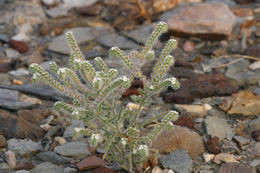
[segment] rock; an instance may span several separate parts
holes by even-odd
[[[86,15],[93,16],[98,15],[100,14],[102,10],[103,4],[97,2],[97,3],[92,4],[87,6],[84,6],[77,8],[77,12],[78,12],[82,15]]]
[[[115,171],[104,166],[101,166],[97,168],[92,172],[95,173],[115,173]]]
[[[64,134],[63,133],[63,138],[72,138],[73,136],[73,132],[76,127],[79,128],[84,128],[85,126],[83,121],[81,120],[72,120],[72,124],[66,128]],[[83,138],[83,135],[80,135],[78,139]]]
[[[51,173],[64,173],[64,168],[60,167],[49,162],[46,162],[42,163],[36,166],[32,171],[32,173],[48,173],[46,172]]]
[[[252,145],[251,144],[250,151],[251,155],[255,157],[260,157],[260,142],[258,142],[256,143]]]
[[[42,108],[44,109],[30,109],[32,110],[27,109],[19,110],[17,113],[18,117],[22,118],[32,123],[37,124],[37,125],[41,123],[41,121],[42,121],[51,115],[51,111],[52,110],[48,109]]]
[[[190,117],[186,116],[182,116],[178,118],[179,119],[174,122],[175,125],[184,126],[188,128],[193,129],[195,124],[195,122]]]
[[[252,3],[254,1],[252,0],[235,0],[236,3],[241,4],[245,4]]]
[[[4,43],[8,43],[9,39],[7,35],[1,33],[0,36],[0,41]]]
[[[221,164],[221,161],[227,163],[239,163],[239,159],[240,161],[242,157],[240,156],[236,156],[232,154],[226,153],[219,153],[221,154],[217,154],[214,159],[214,163],[219,164]]]
[[[3,73],[7,73],[9,71],[10,71],[15,68],[18,62],[18,60],[16,59],[12,59],[11,61],[5,62],[1,63],[3,62],[0,62],[0,73],[2,73],[1,75],[3,76]],[[9,80],[9,76],[8,74],[8,78]]]
[[[2,135],[0,135],[0,148],[5,148],[6,146],[6,140],[4,136]]]
[[[221,140],[225,138],[231,140],[234,135],[234,133],[231,127],[227,122],[226,119],[222,118],[214,117],[210,116],[207,116],[204,122],[205,127],[207,135],[212,136],[216,136]]]
[[[14,152],[10,151],[6,151],[8,152],[5,152],[5,158],[8,164],[10,169],[12,169],[16,167],[16,158]]]
[[[217,39],[215,40],[227,39],[227,37],[231,35],[232,28],[236,23],[236,19],[232,12],[229,10],[228,6],[222,3],[215,3],[209,4],[203,3],[205,4],[200,4],[182,9],[178,15],[174,16],[170,19],[167,22],[169,26],[169,32],[179,36],[193,36],[208,39]]]
[[[155,149],[159,150],[159,153],[169,153],[175,151],[179,149],[184,149],[188,152],[190,156],[196,156],[200,155],[204,152],[204,148],[203,141],[199,135],[191,130],[185,127],[175,126],[174,130],[170,131],[165,130],[160,133],[157,138],[153,141],[152,146]]]
[[[234,86],[241,86],[251,84],[253,85],[258,83],[257,82],[260,80],[260,69],[257,69],[253,71],[249,69],[248,68],[248,67],[250,64],[248,60],[246,59],[244,59],[238,62],[228,66],[228,70],[226,70],[225,75],[227,77],[230,79],[230,83]],[[238,57],[236,58],[230,58],[228,62],[229,62],[238,58],[240,58]],[[242,69],[244,70],[241,70]]]
[[[77,173],[78,172],[77,169],[69,167],[67,167],[64,169],[64,173]]]
[[[25,138],[29,138],[33,140],[38,140],[42,138],[44,133],[42,129],[38,126],[32,123],[31,123],[24,119],[13,115],[8,113],[2,112],[0,112],[0,134],[4,135],[4,137],[8,138],[12,137]]]
[[[16,170],[30,170],[34,168],[35,166],[32,162],[28,161],[24,161],[26,162],[18,162],[16,166]]]
[[[190,41],[186,41],[183,45],[183,50],[186,52],[192,52],[194,50],[195,44],[194,43]]]
[[[155,25],[146,25],[148,26],[141,27],[134,30],[132,30],[129,32],[124,32],[123,34],[132,39],[136,41],[137,43],[142,44],[144,45],[149,37],[153,30]]]
[[[73,32],[73,34],[77,42],[77,44],[82,44],[80,43],[91,41],[97,38],[97,36],[98,36],[105,32],[106,29],[104,28],[96,28],[82,27],[78,27],[69,30],[65,30],[65,34],[67,31],[69,31]],[[53,41],[49,44],[48,48],[49,50],[63,54],[65,54],[69,55],[70,53],[70,47],[68,42],[64,34],[53,39]]]
[[[19,156],[20,156],[24,157],[29,158],[33,155],[42,150],[42,147],[40,143],[37,143],[32,141],[28,139],[20,140],[22,139],[16,139],[14,138],[7,141],[8,147],[8,149],[12,151]]]
[[[260,67],[260,61],[257,61],[249,65],[249,69],[254,70],[259,69]]]
[[[115,33],[114,33],[109,32],[102,35],[97,38],[98,43],[103,46],[109,48],[114,47],[118,47],[122,49],[137,49],[139,46],[135,43],[133,41],[129,40],[123,36],[119,35]]]
[[[0,163],[0,170],[5,170],[9,169],[9,165],[6,163]],[[8,173],[7,171],[6,173]],[[5,172],[4,171],[4,173],[5,173]]]
[[[45,85],[39,85],[27,84],[23,84],[25,85],[20,85],[4,86],[0,86],[0,90],[2,88],[12,89],[13,90],[17,90],[26,94],[33,95],[39,97],[39,98],[54,101],[62,100],[66,100],[70,99],[53,88],[49,86]],[[43,91],[45,92],[42,92]]]
[[[36,157],[36,158],[46,162],[49,161],[47,162],[51,162],[55,164],[64,164],[71,163],[69,162],[73,159],[65,157],[59,155],[54,152],[48,151],[45,152],[38,153],[35,157]]]
[[[159,161],[161,164],[163,168],[170,169],[177,173],[191,173],[192,171],[193,164],[191,159],[188,154],[187,151],[183,150],[178,150],[176,151],[171,153],[167,155],[162,155],[159,157]]]
[[[235,15],[239,17],[252,17],[253,15],[253,10],[249,8],[240,8],[236,9],[231,9],[231,10],[234,14]]]
[[[56,146],[53,151],[63,156],[71,157],[74,158],[81,159],[89,155],[91,153],[88,151],[87,144],[85,141],[78,141],[74,142],[70,142],[66,143],[63,145]]]
[[[231,98],[228,98],[224,103],[219,106],[222,110],[224,110],[228,112],[228,114],[238,114],[248,116],[252,116],[259,115],[260,113],[260,96],[257,96],[252,93],[252,91],[240,91],[239,93],[233,94],[232,94]]]
[[[219,140],[220,139],[216,136],[213,137],[208,139],[206,143],[205,144],[205,145],[207,149],[210,153],[216,154],[220,153]]]
[[[173,105],[178,109],[184,110],[186,114],[192,117],[193,118],[200,118],[198,117],[204,118],[207,114],[207,112],[211,109],[213,108],[208,104],[198,105],[188,105],[178,104]]]
[[[13,173],[30,173],[30,171],[24,170],[19,170],[15,172]]]
[[[260,165],[260,159],[257,159],[253,160],[250,164],[250,166],[254,166],[255,167],[259,165]]]
[[[203,153],[203,156],[206,163],[213,159],[214,159],[215,155],[213,154]]]
[[[174,173],[172,170],[166,169],[163,170],[159,167],[157,166],[153,168],[151,173]]]
[[[250,143],[250,139],[248,139],[242,136],[234,136],[233,138],[239,145],[241,147]]]
[[[16,59],[20,57],[21,55],[19,52],[14,49],[11,48],[7,48],[5,51],[7,57],[11,59]]]
[[[260,129],[258,130],[256,130],[251,133],[251,135],[256,141],[260,141]]]
[[[245,125],[245,131],[249,134],[251,134],[253,131],[258,130],[260,129],[260,116],[255,117],[257,118],[251,120],[246,123],[245,123],[244,127]]]
[[[66,139],[63,138],[59,136],[57,136],[54,138],[54,142],[55,140],[58,144],[62,145],[66,143],[67,142]]]
[[[30,64],[35,63],[40,64],[42,63],[44,58],[41,53],[37,50],[33,51],[29,56],[24,56],[20,58],[21,61],[25,63],[26,63],[26,65],[30,66]]]
[[[237,144],[230,140],[223,139],[220,143],[220,148],[222,153],[229,153],[233,154],[240,153],[242,152],[238,149]]]
[[[260,95],[260,87],[258,87],[254,89],[253,92],[255,95]]]
[[[50,6],[55,5],[60,3],[60,0],[42,0],[42,2],[46,5]]]
[[[29,71],[23,68],[18,68],[20,69],[9,71],[9,75],[10,74],[15,77],[19,77],[28,75],[31,73]]]
[[[16,50],[20,53],[25,53],[29,51],[29,49],[28,45],[24,42],[22,41],[10,40],[9,43],[10,47],[14,48]]]
[[[192,103],[195,98],[202,98],[214,96],[220,96],[231,95],[234,91],[235,93],[236,89],[230,85],[228,79],[222,74],[210,74],[206,75],[203,75],[189,79],[183,82],[181,82],[181,87],[176,91],[168,90],[167,92],[163,93],[163,98],[165,102],[170,103],[187,104]]]
[[[91,156],[90,156],[80,161],[77,165],[78,169],[81,170],[86,170],[99,167],[100,166],[105,164],[106,162],[102,159],[94,155],[93,155]]]
[[[225,163],[227,164],[223,164],[220,168],[216,170],[216,173],[256,173],[256,169],[252,166],[246,165],[248,164],[234,163]]]

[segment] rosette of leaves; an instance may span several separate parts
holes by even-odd
[[[151,80],[148,80],[142,75],[141,68],[145,61],[154,58],[153,46],[160,34],[167,31],[167,24],[161,21],[156,27],[148,39],[144,47],[139,51],[135,51],[127,54],[118,47],[111,47],[110,52],[111,56],[116,56],[124,62],[125,66],[124,74],[118,77],[118,70],[108,67],[100,57],[95,58],[95,62],[99,68],[95,69],[91,63],[85,59],[78,46],[72,32],[68,32],[66,35],[71,48],[70,63],[68,68],[61,68],[55,62],[51,62],[50,66],[54,73],[58,76],[57,80],[37,64],[31,64],[29,69],[33,75],[32,79],[35,82],[41,81],[55,88],[73,99],[73,103],[68,103],[61,101],[54,103],[54,108],[58,110],[62,109],[71,113],[74,119],[80,120],[84,120],[86,128],[76,128],[74,132],[75,136],[82,135],[90,136],[90,144],[94,147],[99,147],[104,148],[105,152],[103,158],[109,160],[113,160],[120,164],[124,169],[130,172],[136,169],[139,165],[147,160],[151,146],[152,140],[165,128],[173,128],[172,122],[178,118],[178,113],[174,111],[165,112],[141,123],[137,121],[144,107],[150,104],[152,96],[158,94],[161,90],[171,86],[175,89],[179,89],[179,83],[174,77],[165,79],[165,75],[170,66],[174,64],[174,58],[170,54],[177,44],[175,40],[170,39],[163,49],[153,69]],[[123,104],[120,99],[125,90],[130,86],[130,82],[136,77],[140,78],[144,83],[144,89],[139,89],[140,95],[130,97],[134,102],[139,105],[137,109],[131,109]],[[159,118],[162,118],[161,122],[145,137],[141,136],[141,131],[146,125]],[[127,120],[128,124],[124,123]]]

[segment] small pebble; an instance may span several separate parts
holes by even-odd
[[[8,152],[5,152],[5,158],[10,168],[12,169],[16,167],[16,158],[14,152],[10,151],[6,151]]]
[[[194,50],[195,44],[194,43],[190,41],[186,41],[183,46],[183,50],[186,52],[192,52]]]

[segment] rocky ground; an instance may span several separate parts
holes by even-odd
[[[142,119],[149,118],[163,111],[173,109],[179,111],[181,115],[173,131],[163,131],[153,143],[153,147],[156,152],[146,165],[149,171],[156,173],[166,172],[185,173],[253,173],[260,172],[260,5],[259,0],[209,0],[202,2],[198,0],[185,0],[181,1],[155,0],[152,5],[148,0],[144,5],[123,0],[119,1],[111,0],[80,0],[73,2],[73,0],[0,0],[0,135],[0,173],[14,172],[19,173],[58,173],[91,172],[95,173],[110,172],[123,172],[116,164],[106,163],[98,156],[102,155],[102,148],[95,151],[88,149],[86,138],[82,137],[76,141],[72,140],[72,132],[75,127],[84,127],[84,122],[73,120],[67,112],[55,112],[51,107],[55,101],[69,99],[55,90],[44,85],[33,85],[27,67],[32,63],[38,63],[47,70],[49,61],[55,61],[61,66],[67,66],[69,57],[69,48],[64,36],[65,31],[72,30],[87,60],[92,61],[94,57],[101,56],[110,67],[122,70],[122,63],[117,58],[109,57],[107,52],[110,47],[117,46],[127,51],[140,48],[145,42],[158,21],[166,21],[169,26],[169,32],[161,36],[155,47],[155,53],[158,54],[169,38],[175,38],[178,42],[178,48],[173,52],[176,62],[167,75],[177,77],[181,82],[181,88],[175,92],[170,88],[155,98],[152,105],[144,111]],[[149,77],[154,61],[146,62],[142,72]]]

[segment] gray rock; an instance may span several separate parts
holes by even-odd
[[[28,139],[23,139],[25,140],[20,139],[16,139],[14,138],[7,141],[8,150],[14,151],[13,152],[16,154],[23,157],[30,157],[38,152],[42,150],[42,147],[40,143],[37,143],[32,141]]]
[[[75,38],[78,44],[89,41],[93,40],[98,36],[102,34],[106,29],[104,28],[97,28],[81,27],[77,27],[79,28],[75,28],[69,29],[69,31],[72,31]],[[70,47],[68,42],[64,34],[52,39],[54,40],[49,44],[48,49],[52,51],[64,54],[70,54]],[[68,30],[64,30],[66,31],[63,33],[66,33]]]
[[[5,170],[9,169],[9,165],[8,164],[3,162],[4,163],[0,163],[0,170]]]
[[[24,170],[19,170],[15,172],[13,173],[30,173],[30,171]]]
[[[258,87],[254,89],[253,92],[254,94],[259,95],[260,95],[260,87]]]
[[[66,129],[63,135],[64,138],[72,138],[73,136],[73,132],[76,127],[79,128],[84,128],[85,126],[84,127],[84,122],[80,120],[72,120],[72,124],[66,128]],[[83,137],[82,135],[78,137],[80,138],[79,139]]]
[[[7,57],[11,59],[15,59],[20,57],[21,55],[19,52],[11,48],[7,48],[5,51]]]
[[[39,85],[29,84],[26,84],[22,85],[17,85],[7,86],[1,85],[0,88],[4,88],[8,89],[17,90],[21,92],[26,94],[33,95],[42,99],[50,100],[54,101],[61,100],[69,100],[69,98],[55,89],[49,86],[45,85]],[[42,92],[43,91],[45,92]]]
[[[1,89],[0,87],[0,107],[7,109],[14,110],[24,109],[34,107],[35,104],[27,102],[20,101],[19,98],[19,92],[17,91],[5,89]]]
[[[44,152],[42,152],[37,154],[35,157],[40,160],[45,161],[51,162],[55,164],[61,164],[68,163],[73,159],[65,157],[59,155],[54,152],[48,151]]]
[[[240,145],[238,146],[242,146],[246,145],[250,143],[250,139],[248,139],[242,136],[236,136],[238,135],[234,136],[233,139]]]
[[[32,173],[64,173],[64,168],[58,166],[53,164],[54,163],[47,162],[43,162],[45,163],[42,163],[36,166],[32,171]]]
[[[260,79],[260,69],[255,70],[253,71],[248,69],[248,67],[250,64],[248,60],[244,59],[245,60],[240,61],[229,66],[228,65],[228,69],[225,73],[225,77],[226,76],[230,79],[232,84],[238,86],[242,86],[248,84],[253,84],[251,85],[257,84],[257,83]],[[234,60],[232,57],[229,61]]]
[[[260,165],[260,159],[257,159],[253,160],[250,164],[250,165],[255,167]]]
[[[11,83],[9,78],[9,74],[5,73],[0,73],[0,84],[5,85],[10,85]]]
[[[91,153],[88,150],[87,146],[87,142],[83,140],[84,141],[78,141],[66,143],[62,145],[58,146],[57,145],[54,149],[54,153],[55,152],[63,156],[72,157],[72,158],[81,159],[89,155]]]
[[[231,140],[234,135],[234,133],[231,127],[227,122],[226,119],[222,118],[215,117],[209,116],[207,116],[204,122],[205,127],[207,135],[213,136],[217,136],[221,140],[225,138]]]
[[[29,75],[30,74],[29,71],[23,68],[19,68],[18,70],[14,70],[7,72],[13,76],[18,77],[26,75]]]
[[[119,75],[123,75],[122,74],[124,67],[124,63],[121,59],[117,57],[109,56],[109,57],[104,59],[104,61],[107,65],[109,68],[114,68],[118,70]]]
[[[5,42],[3,43],[7,43],[9,40],[8,36],[4,34],[0,34],[0,41]],[[0,0],[0,5],[1,7],[1,2],[4,0]]]
[[[118,47],[122,49],[135,49],[139,47],[137,44],[132,41],[128,39],[123,36],[119,35],[115,33],[108,32],[108,33],[102,35],[97,38],[97,40],[99,44],[109,48],[114,47]]]
[[[78,172],[77,169],[69,167],[68,167],[64,169],[64,173],[74,173]]]
[[[242,152],[238,149],[238,148],[235,142],[229,140],[223,139],[220,143],[221,152],[223,153],[227,153],[238,154]]]
[[[215,171],[209,170],[200,170],[200,172],[198,173],[213,173]]]
[[[260,116],[257,116],[257,118],[253,119],[246,123],[245,124],[245,131],[249,134],[251,135],[252,132],[256,130],[259,130],[260,128]]]
[[[163,168],[168,169],[172,169],[174,172],[179,173],[191,173],[192,171],[193,164],[191,159],[188,154],[186,150],[178,150],[176,151],[171,153],[167,155],[162,155],[159,157],[159,161],[161,164]]]
[[[139,43],[139,44],[143,44],[143,46],[146,42],[148,38],[152,32],[154,28],[155,25],[149,25],[147,26],[146,26],[133,30],[129,32],[124,32],[123,34]]]

